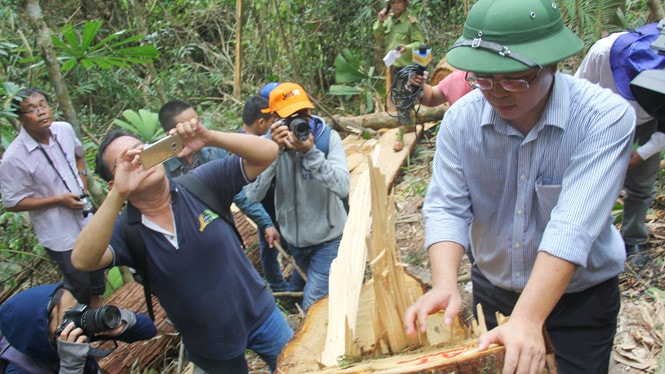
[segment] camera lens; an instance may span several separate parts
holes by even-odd
[[[81,321],[82,329],[88,334],[107,331],[118,327],[121,321],[121,317],[120,310],[114,306],[109,305],[98,308],[89,308],[82,314]]]
[[[288,125],[291,132],[293,132],[296,137],[300,140],[306,140],[310,133],[310,129],[308,121],[302,118],[295,118],[290,121]]]

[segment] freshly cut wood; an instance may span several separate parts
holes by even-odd
[[[342,357],[382,356],[399,353],[418,346],[466,341],[473,335],[457,318],[453,328],[444,325],[441,313],[428,317],[428,332],[416,338],[408,338],[404,331],[402,320],[405,310],[415,299],[423,294],[423,287],[398,264],[394,239],[394,200],[388,198],[385,177],[368,159],[368,169],[363,172],[351,196],[351,209],[357,211],[346,225],[338,256],[331,268],[329,296],[311,306],[303,322],[280,356],[278,366],[283,373],[299,373],[318,370],[328,367],[336,367]],[[366,267],[365,259],[368,246],[372,278],[363,285],[363,277]],[[381,153],[375,149],[374,160]]]
[[[353,341],[355,335],[359,298],[364,276],[367,252],[364,248],[364,243],[370,227],[370,221],[367,216],[371,210],[369,170],[366,170],[361,176],[356,188],[352,192],[350,198],[350,204],[356,209],[355,214],[349,216],[342,237],[337,257],[332,262],[330,271],[329,292],[328,328],[326,335],[326,343],[321,354],[321,362],[327,366],[337,365],[337,356],[350,352],[357,353]]]
[[[495,345],[480,353],[476,348],[477,344],[473,344],[446,349],[436,348],[414,353],[408,353],[385,358],[381,358],[349,365],[343,368],[334,368],[316,371],[316,373],[362,374],[366,373],[385,374],[392,373],[396,374],[419,373],[447,373],[470,374],[500,373],[503,366],[505,351],[505,347]]]
[[[284,348],[278,360],[278,373],[300,373],[313,372],[327,368],[324,364],[320,362],[320,357],[325,345],[328,322],[329,297],[316,301],[309,309],[305,318],[296,331],[294,336]],[[362,286],[357,316],[356,335],[357,341],[353,342],[358,346],[358,355],[351,357],[342,357],[337,359],[353,358],[357,359],[361,358],[369,360],[375,357],[386,357],[381,352],[381,341],[382,337],[377,335],[372,322],[376,314],[374,285],[372,279]],[[427,336],[431,346],[442,346],[456,342],[466,342],[470,344],[473,332],[464,322],[463,318],[456,318],[451,328],[443,323],[443,313],[436,313],[427,318]],[[406,275],[404,291],[419,297],[422,293],[423,287],[416,278]]]

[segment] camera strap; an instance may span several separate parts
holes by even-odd
[[[112,337],[104,335],[99,336],[95,337],[95,341],[101,340],[112,341],[114,346],[109,349],[105,349],[97,348],[90,346],[88,353],[88,357],[89,356],[97,358],[102,358],[107,356],[117,349],[118,345],[116,340]]]
[[[69,187],[66,181],[59,171],[56,167],[53,161],[47,153],[45,149],[39,143],[38,148],[47,160],[49,164],[56,173],[65,186],[68,192],[72,193],[73,191]],[[54,140],[60,150],[67,165],[75,181],[79,182],[78,176],[74,172],[66,157],[66,154],[56,137]],[[84,193],[82,185],[78,184],[82,194]]]

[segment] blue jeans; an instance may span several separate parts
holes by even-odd
[[[276,369],[277,359],[283,348],[293,335],[293,331],[277,306],[276,305],[274,310],[270,317],[260,326],[249,335],[247,342],[247,349],[251,349],[263,359],[268,365],[272,374]],[[199,368],[208,373],[231,374],[248,374],[248,367],[244,353],[237,357],[226,360],[213,360],[194,356],[187,350],[187,357],[191,361]]]
[[[264,277],[268,283],[270,289],[274,292],[279,292],[287,290],[287,283],[284,278],[278,260],[278,250],[275,248],[270,248],[265,238],[265,230],[259,228],[259,237],[260,259]],[[286,244],[284,240],[281,240],[282,248],[286,248]]]
[[[305,247],[296,247],[289,244],[289,249],[296,263],[307,276],[307,280],[304,287],[303,294],[303,309],[306,310],[315,301],[327,295],[329,287],[328,283],[331,263],[337,256],[338,250],[341,240],[341,236],[330,241],[317,245]]]

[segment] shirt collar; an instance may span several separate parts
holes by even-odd
[[[22,137],[23,139],[23,143],[29,153],[37,149],[40,145],[28,132],[24,127],[21,127],[18,137]],[[57,138],[56,134],[52,131],[50,131],[50,139],[54,140],[58,139]]]

